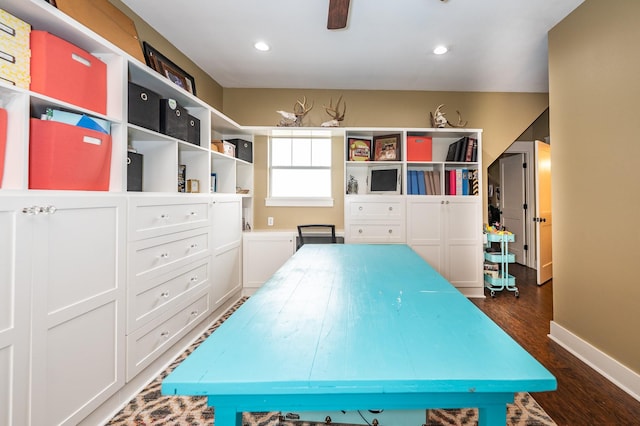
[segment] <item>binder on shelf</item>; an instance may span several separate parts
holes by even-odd
[[[427,194],[426,190],[425,181],[425,171],[421,170],[417,170],[417,174],[418,194],[422,195],[426,195]]]
[[[434,195],[440,195],[442,194],[441,189],[441,185],[440,174],[438,171],[434,171],[432,176],[433,176],[434,185],[435,193]]]

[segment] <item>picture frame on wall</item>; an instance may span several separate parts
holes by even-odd
[[[196,92],[195,79],[189,74],[154,48],[148,43],[143,41],[144,56],[148,66],[156,71],[172,82],[195,96],[196,96]]]
[[[389,134],[391,135],[375,136],[373,139],[373,161],[401,161],[400,153],[401,139],[401,134]]]

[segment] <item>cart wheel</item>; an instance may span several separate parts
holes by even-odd
[[[519,292],[517,289],[515,292],[515,297],[518,298],[519,298]]]
[[[496,291],[492,290],[490,292],[491,297],[495,297],[495,292]]]

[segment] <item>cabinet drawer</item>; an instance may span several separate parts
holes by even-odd
[[[140,279],[136,282],[130,284],[129,305],[129,331],[132,331],[147,323],[165,312],[188,294],[198,291],[209,283],[209,259],[207,258],[189,264],[165,274],[145,280]]]
[[[395,202],[374,202],[359,201],[355,202],[349,203],[349,217],[360,220],[401,220],[404,215],[404,207],[403,203],[399,201]]]
[[[209,292],[203,291],[196,299],[177,311],[162,317],[157,324],[153,322],[133,333],[127,336],[127,382],[146,367],[172,345],[189,331],[209,313],[210,307]]]
[[[166,203],[153,203],[141,205],[134,201],[130,207],[129,236],[129,240],[137,240],[195,228],[209,226],[210,203],[203,198],[201,201],[188,203]]]
[[[208,228],[204,228],[137,242],[132,245],[134,249],[130,253],[129,261],[134,275],[138,276],[151,271],[171,265],[176,267],[184,261],[193,260],[196,255],[209,253],[209,232]]]
[[[352,242],[392,243],[399,243],[404,241],[404,230],[401,223],[379,224],[368,224],[357,223],[355,224],[351,224],[348,229],[349,234],[348,238]]]

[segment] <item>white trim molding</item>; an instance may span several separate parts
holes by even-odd
[[[640,374],[633,371],[616,360],[552,320],[550,323],[550,333],[548,337],[570,352],[624,391],[640,402]]]

